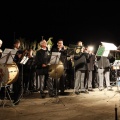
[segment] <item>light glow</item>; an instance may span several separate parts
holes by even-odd
[[[88,51],[92,52],[94,49],[94,47],[92,46],[88,46]]]

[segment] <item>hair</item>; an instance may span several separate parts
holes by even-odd
[[[19,41],[18,39],[14,41],[14,44],[21,43],[20,40]]]
[[[60,41],[64,42],[63,41],[63,39],[59,39],[58,38],[57,43]]]
[[[83,42],[82,41],[78,41],[77,44],[81,42],[82,44]]]
[[[43,41],[47,41],[44,39],[40,41],[40,47],[42,45]]]

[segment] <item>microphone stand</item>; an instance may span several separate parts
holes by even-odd
[[[115,105],[115,120],[118,120],[117,109],[117,105]]]

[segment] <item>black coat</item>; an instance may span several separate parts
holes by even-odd
[[[100,57],[97,57],[97,64],[98,68],[109,69],[110,67],[110,62],[108,58],[106,57],[102,57],[104,56]]]
[[[76,72],[78,70],[87,70],[88,68],[87,64],[89,56],[89,54],[87,53],[82,53],[78,56],[74,56],[74,64]]]
[[[38,75],[43,75],[48,74],[48,72],[49,66],[45,67],[42,67],[42,64],[46,64],[47,65],[49,63],[50,59],[50,54],[48,50],[39,49],[41,50],[37,51],[35,58],[35,61],[36,71]]]
[[[89,54],[88,62],[87,66],[88,64],[88,70],[94,70],[95,59],[95,57],[96,59],[95,54]]]

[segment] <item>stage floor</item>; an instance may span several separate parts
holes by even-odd
[[[94,92],[89,92],[89,94],[81,93],[79,94],[81,95],[76,95],[73,93],[73,89],[70,89],[65,91],[65,95],[60,95],[57,97],[50,98],[48,95],[44,99],[40,98],[40,96],[39,92],[37,92],[29,94],[22,96],[21,100],[19,104],[20,105],[12,106],[11,107],[11,103],[9,100],[5,100],[5,106],[1,105],[0,110],[0,120],[115,120],[115,113],[117,113],[120,120],[120,92],[119,92],[117,87],[115,85],[113,88],[114,91],[107,91],[107,89],[102,90],[104,91],[99,91],[99,89],[98,88],[94,89]],[[117,107],[117,112],[115,112],[115,104]],[[0,100],[1,104],[2,102],[2,100]]]

